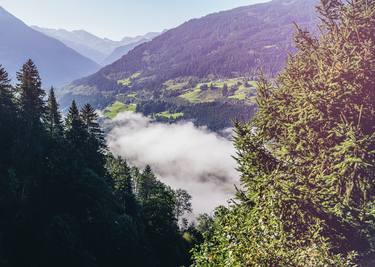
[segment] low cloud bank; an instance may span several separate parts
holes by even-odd
[[[190,122],[175,124],[165,124],[153,122],[148,118],[140,114],[126,112],[118,115],[110,124],[110,131],[108,135],[108,145],[111,151],[116,155],[127,159],[130,164],[142,168],[149,164],[160,179],[174,189],[181,188],[186,189],[193,197],[194,215],[205,212],[212,212],[217,205],[225,204],[234,194],[234,185],[239,183],[239,175],[235,168],[235,161],[232,157],[235,153],[232,142],[227,139],[205,129],[196,127]]]

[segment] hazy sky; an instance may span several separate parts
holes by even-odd
[[[52,28],[64,28],[69,30],[84,29],[102,37],[107,37],[113,39],[120,39],[124,36],[133,36],[152,31],[159,31],[177,26],[188,19],[195,18],[214,12],[229,9],[236,7],[267,1],[268,0],[155,0],[0,0],[0,5],[29,25],[34,25]]]

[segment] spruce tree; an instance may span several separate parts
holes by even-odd
[[[95,111],[90,104],[85,104],[81,110],[80,115],[81,113],[81,118],[89,134],[96,140],[97,150],[101,151],[105,150],[106,146],[105,144],[104,135],[98,122],[98,116]]]
[[[30,58],[22,67],[20,71],[17,74],[17,79],[18,81],[17,88],[19,95],[19,105],[21,118],[24,120],[26,127],[30,129],[35,126],[40,126],[45,113],[45,106],[44,99],[45,93],[41,87],[41,80],[37,68]]]
[[[10,83],[10,80],[7,73],[0,64],[0,131],[1,135],[0,142],[0,171],[6,168],[10,161],[10,150],[13,144],[14,140],[14,136],[16,129],[16,120],[17,116],[16,109],[14,102],[14,91]]]
[[[133,216],[137,216],[137,205],[133,188],[133,180],[130,169],[126,161],[120,158],[121,157],[115,158],[112,156],[107,156],[106,168],[108,171],[110,176],[113,180],[113,187],[115,196],[120,205],[126,214]]]
[[[136,182],[137,184],[136,189],[137,187],[137,195],[141,202],[142,201],[147,201],[150,197],[158,182],[152,170],[150,165],[147,165],[140,176],[138,178]]]
[[[63,128],[61,115],[59,111],[59,107],[55,97],[54,88],[52,87],[49,92],[47,103],[47,108],[45,118],[45,123],[47,130],[51,137],[61,137],[63,133]]]
[[[99,125],[98,120],[98,116],[95,111],[90,104],[86,104],[81,110],[80,115],[82,121],[88,136],[87,137],[86,144],[83,149],[84,156],[89,167],[96,172],[99,176],[104,176],[105,170],[103,167],[105,163],[105,159],[106,147],[103,133]]]
[[[14,112],[15,105],[14,104],[14,91],[10,83],[10,80],[8,74],[2,66],[1,64],[0,66],[0,105],[1,111],[0,115],[5,118],[5,114],[10,114]]]
[[[16,166],[17,183],[15,191],[16,191],[20,200],[26,200],[31,191],[37,191],[41,183],[41,179],[45,170],[45,154],[46,148],[43,144],[45,135],[45,129],[43,124],[43,120],[45,116],[45,104],[44,99],[45,93],[41,87],[41,80],[37,68],[32,60],[28,60],[17,74],[17,78],[18,82],[16,87],[17,95],[16,101],[17,103],[19,123],[17,125],[17,130],[15,133],[15,145],[12,150],[12,156]],[[35,171],[30,172],[31,168]]]
[[[65,127],[67,131],[68,131],[73,128],[76,124],[83,124],[81,120],[78,108],[76,103],[75,100],[73,100],[67,114],[65,121]]]
[[[75,101],[73,100],[65,120],[65,124],[66,138],[70,145],[70,148],[79,160],[78,162],[82,162],[84,160],[83,156],[84,152],[89,136],[85,126],[82,120],[77,106]]]
[[[219,211],[213,224],[214,232],[195,254],[196,266],[352,266],[358,263],[362,265],[365,258],[374,254],[375,206],[374,196],[375,188],[375,77],[375,1],[353,0],[348,2],[323,0],[318,10],[322,21],[320,39],[299,28],[296,34],[297,55],[290,57],[286,68],[274,83],[262,78],[258,85],[258,113],[250,124],[237,124],[235,141],[243,191],[239,191],[237,205]]]

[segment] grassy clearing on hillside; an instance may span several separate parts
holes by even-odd
[[[165,112],[158,113],[153,116],[163,118],[174,120],[178,120],[176,119],[180,118],[184,116],[184,113],[182,112],[175,113],[171,113],[168,111],[163,111]]]
[[[176,91],[180,90],[189,85],[189,82],[187,81],[181,81],[183,82],[172,80],[168,80],[163,84],[165,88],[165,90],[172,91]]]
[[[118,83],[119,84],[123,86],[127,86],[129,87],[131,86],[134,79],[138,78],[141,74],[140,72],[135,72],[137,73],[134,73],[129,77],[125,79],[119,80]]]
[[[179,97],[184,99],[192,103],[204,103],[211,102],[215,101],[219,99],[228,98],[233,100],[244,101],[251,103],[253,102],[252,96],[255,94],[255,89],[256,81],[248,81],[242,78],[232,78],[234,79],[220,80],[209,82],[205,82],[197,84],[196,87],[187,92],[183,93]],[[227,85],[228,92],[226,93],[223,92],[224,85]],[[175,83],[176,86],[182,83]],[[168,84],[173,84],[170,80]],[[203,89],[204,86],[207,89]]]
[[[127,105],[118,101],[116,101],[116,102],[106,108],[104,112],[105,116],[111,119],[115,118],[119,113],[127,111],[135,112],[136,110],[137,105],[135,104],[131,104]]]
[[[202,90],[198,87],[193,90],[195,91],[190,91],[179,96],[182,98],[190,102],[191,103],[198,103],[202,100],[198,97],[201,91]]]

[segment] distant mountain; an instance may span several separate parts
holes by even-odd
[[[134,37],[124,37],[121,41],[117,41],[111,40],[107,38],[101,38],[83,30],[78,30],[70,31],[63,29],[54,29],[44,28],[36,26],[32,26],[32,28],[47,35],[56,39],[62,42],[69,47],[75,50],[81,54],[93,60],[99,64],[104,65],[112,63],[116,60],[120,58],[123,54],[119,56],[111,56],[115,59],[112,61],[108,58],[114,50],[122,46],[125,46],[133,44],[141,44],[140,40],[148,41],[152,39],[161,33],[153,33],[153,32],[138,36]],[[129,47],[134,48],[134,45]]]
[[[75,50],[81,54],[99,63],[118,46],[117,42],[107,39],[98,37],[90,33],[83,30],[72,31],[68,31],[63,29],[55,29],[43,28],[36,26],[32,26],[32,28],[47,35],[56,39],[62,42],[69,47]]]
[[[147,39],[143,38],[144,39],[141,39],[136,42],[121,46],[115,49],[107,58],[102,61],[102,65],[107,65],[111,64],[119,59],[133,49],[139,45],[149,41],[151,40]]]
[[[288,53],[293,52],[294,48],[293,44],[294,22],[305,28],[314,29],[317,21],[314,7],[319,0],[275,0],[270,2],[238,8],[209,15],[203,18],[191,20],[174,29],[167,31],[149,42],[139,45],[117,61],[94,74],[76,81],[64,89],[69,93],[65,100],[74,97],[84,101],[90,101],[98,107],[102,107],[115,100],[140,103],[149,99],[154,102],[162,101],[181,106],[211,102],[231,103],[236,101],[245,105],[251,103],[252,92],[242,86],[243,82],[254,80],[261,68],[269,76],[274,76],[284,67]],[[232,88],[229,92],[223,83]],[[241,81],[235,79],[243,77]]]
[[[125,44],[124,45],[117,47],[106,59],[102,61],[102,65],[107,65],[111,64],[119,59],[125,55],[130,51],[139,45],[152,40],[156,37],[160,35],[162,33],[154,32],[149,32],[144,35],[140,35],[135,37],[124,37],[121,42]]]
[[[91,60],[81,55],[61,42],[34,30],[2,8],[0,6],[0,63],[6,68],[10,75],[14,78],[16,73],[27,59],[32,58],[38,67],[45,86],[52,86],[50,85],[60,86],[66,84],[79,77],[85,76],[98,70],[100,66]]]
[[[109,90],[117,85],[119,80],[125,79],[136,73],[140,73],[133,83],[141,82],[143,86],[151,86],[160,85],[167,80],[180,77],[193,76],[203,78],[212,75],[219,77],[233,77],[241,75],[254,76],[261,67],[269,75],[274,75],[284,66],[287,54],[293,50],[293,43],[292,38],[294,30],[293,21],[304,27],[311,28],[315,21],[314,7],[318,0],[275,0],[271,2],[244,7],[209,15],[200,19],[194,19],[162,34],[151,41],[137,47],[121,59],[102,69],[98,73],[74,82],[73,85],[87,85],[94,86],[101,90]],[[101,83],[105,86],[101,89]]]
[[[145,39],[146,40],[151,40],[155,38],[156,37],[161,34],[160,32],[150,32],[143,35],[139,35],[134,37],[124,37],[121,41],[122,44],[123,42],[123,45],[127,45],[128,44],[140,42],[140,41]],[[167,31],[165,30],[161,33],[163,33]]]

